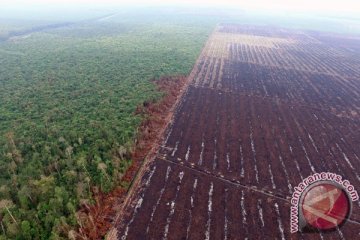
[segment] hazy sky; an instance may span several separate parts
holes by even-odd
[[[235,5],[245,9],[262,9],[267,10],[288,11],[317,12],[330,13],[343,12],[360,13],[360,0],[0,0],[0,7],[21,5],[22,6],[32,6],[40,4],[43,5],[55,5],[53,4],[70,5],[76,3],[84,4],[88,5],[96,3],[105,4],[114,4],[119,5],[132,3],[148,5],[171,4],[201,4],[207,6],[217,5],[228,6]]]

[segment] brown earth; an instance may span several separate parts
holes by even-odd
[[[345,225],[331,232],[290,234],[290,201],[293,190],[304,178],[316,172],[330,171],[341,175],[352,183],[360,191],[360,149],[360,115],[360,62],[351,50],[338,45],[342,39],[335,37],[330,44],[306,33],[281,29],[233,25],[220,25],[209,39],[189,78],[190,83],[177,108],[174,118],[154,159],[150,161],[137,178],[138,182],[127,197],[115,226],[108,235],[108,239],[280,239],[353,239],[360,235],[360,201],[354,202],[352,215]]]

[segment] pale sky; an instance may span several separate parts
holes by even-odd
[[[81,4],[85,4],[88,6],[92,4],[107,4],[126,5],[133,4],[156,5],[167,4],[165,5],[174,4],[199,4],[207,6],[212,6],[216,5],[225,6],[237,6],[244,9],[259,10],[291,11],[333,13],[341,13],[348,12],[360,14],[360,0],[0,0],[0,8],[6,6],[14,6],[18,5],[27,6],[32,6],[40,4],[43,5],[55,5],[53,4],[70,5],[76,3]]]

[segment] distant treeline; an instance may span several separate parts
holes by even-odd
[[[76,23],[72,22],[66,22],[64,23],[58,23],[40,26],[35,26],[27,29],[14,31],[10,31],[6,34],[4,35],[0,35],[0,41],[5,41],[13,37],[17,37],[27,35],[31,33],[38,32],[42,31],[56,28],[67,27],[72,25]]]

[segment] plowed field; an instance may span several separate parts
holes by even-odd
[[[213,32],[189,77],[189,85],[178,106],[173,120],[164,137],[163,145],[159,148],[157,156],[146,164],[121,214],[115,230],[118,239],[353,239],[360,238],[360,202],[354,202],[351,218],[345,225],[331,232],[290,234],[290,199],[294,188],[306,177],[316,172],[328,171],[340,174],[360,190],[360,62],[356,44],[360,44],[359,40],[347,39],[336,36],[324,36],[320,34],[280,29],[233,25],[220,25]],[[343,44],[344,40],[353,43],[348,47]]]

